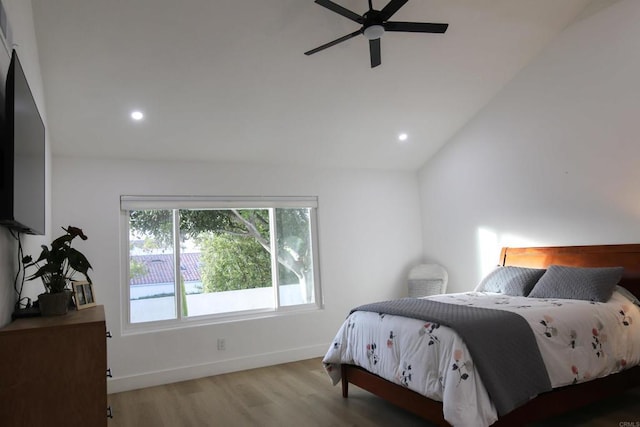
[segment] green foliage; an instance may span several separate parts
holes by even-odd
[[[269,234],[268,211],[263,209],[259,210],[250,209],[240,210],[180,210],[180,230],[182,239],[198,238],[201,233],[211,232],[241,234],[247,235],[252,233],[268,239]],[[172,245],[173,215],[171,210],[139,210],[130,212],[130,225],[133,230],[151,236],[156,240],[160,247]],[[249,228],[255,227],[255,231]]]
[[[169,210],[143,210],[139,211],[131,211],[130,216],[130,225],[132,230],[153,236],[160,247],[172,245],[172,235],[173,223],[172,212]]]
[[[179,217],[182,240],[193,238],[202,247],[201,264],[201,273],[204,289],[208,292],[271,286],[271,278],[269,209],[230,209],[220,210],[180,210]],[[277,260],[279,264],[278,275],[280,283],[288,284],[302,282],[310,275],[312,267],[309,208],[288,209],[275,209],[275,216],[278,233],[277,240],[278,253]],[[131,212],[130,224],[133,231],[141,233],[148,239],[156,242],[161,246],[172,246],[173,215],[171,210],[144,210]]]
[[[130,278],[133,279],[145,276],[147,273],[148,275],[148,270],[147,266],[143,263],[135,260],[134,259],[130,259],[130,266],[129,270],[130,274]]]
[[[155,239],[151,238],[145,238],[142,245],[141,249],[145,252],[149,253],[150,252],[157,249],[161,249],[163,246],[156,241]]]
[[[188,307],[186,295],[186,289],[185,284],[184,277],[181,273],[180,276],[180,285],[181,299],[181,303],[182,315],[186,317],[188,317]]]
[[[271,286],[271,279],[270,256],[254,238],[225,234],[212,234],[203,238],[201,244],[202,251],[201,258],[202,265],[201,274],[203,285],[206,292],[215,292],[263,287]]]
[[[278,231],[277,241],[279,261],[287,270],[280,269],[280,275],[279,279],[281,283],[296,283],[294,278],[292,282],[291,274],[295,274],[296,278],[300,280],[312,269],[312,259],[310,235],[310,226],[309,209],[276,209],[275,217]]]
[[[37,267],[36,272],[26,279],[33,280],[37,278],[41,278],[47,292],[52,293],[60,293],[65,289],[68,281],[75,279],[75,273],[81,273],[91,284],[91,280],[88,274],[88,270],[92,268],[86,257],[80,252],[71,246],[74,239],[79,236],[82,240],[87,240],[87,237],[80,228],[70,226],[62,229],[67,233],[52,241],[50,250],[46,245],[42,245],[42,250],[38,258],[35,262],[31,256],[25,256],[22,260],[25,270],[31,267]]]

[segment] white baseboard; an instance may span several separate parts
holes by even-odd
[[[314,346],[291,349],[280,352],[267,353],[217,361],[198,365],[178,367],[169,369],[112,378],[108,380],[108,394],[115,393],[177,382],[232,372],[286,363],[324,356],[328,347],[324,344]]]

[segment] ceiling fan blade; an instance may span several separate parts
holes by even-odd
[[[371,69],[381,64],[381,49],[380,38],[377,39],[369,40],[370,51],[371,63]]]
[[[310,55],[342,42],[361,34],[361,30],[359,30],[352,33],[339,38],[335,40],[320,46],[316,48],[306,52],[305,51],[305,55]]]
[[[435,23],[428,23],[406,22],[386,22],[382,24],[385,30],[385,31],[408,32],[435,33],[444,33],[447,29],[449,24]]]
[[[332,11],[341,15],[358,23],[363,24],[363,18],[359,15],[354,12],[343,7],[329,0],[315,0],[315,4],[316,3]]]
[[[409,1],[407,0],[392,0],[380,11],[382,20],[385,21],[389,19],[393,15],[405,4]]]

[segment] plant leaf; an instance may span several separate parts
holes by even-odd
[[[36,261],[36,263],[44,260],[48,258],[50,252],[47,246],[43,245],[41,245],[42,249],[41,253],[39,257]]]
[[[74,236],[67,234],[66,234],[55,239],[51,244],[52,250],[58,249],[59,248],[63,246],[68,242],[72,241],[74,237]]]

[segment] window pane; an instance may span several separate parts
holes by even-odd
[[[269,244],[269,215],[267,209],[211,209],[209,210],[180,210],[181,238],[181,276],[184,281],[184,293],[186,304],[182,305],[183,316],[196,316],[275,307],[275,300],[272,286],[270,249]]]
[[[279,307],[313,304],[320,298],[314,282],[314,263],[312,221],[317,201],[309,198],[308,205],[295,197],[289,203],[284,198],[250,200],[232,199],[193,200],[189,197],[154,198],[150,201],[144,198],[122,196],[121,205],[129,220],[129,278],[126,284],[130,295],[128,324],[174,319],[176,324],[183,318],[242,312],[247,316],[254,316],[253,310],[269,310],[278,311]],[[275,206],[295,206],[285,208]]]
[[[176,318],[175,281],[175,268],[173,244],[173,219],[171,210],[130,211],[130,234],[129,238],[130,250],[129,262],[130,266],[129,290],[130,298],[130,323],[136,323]]]
[[[279,208],[275,210],[277,237],[279,293],[280,305],[284,306],[311,303],[315,301],[314,288],[313,259],[311,239],[310,208]]]

